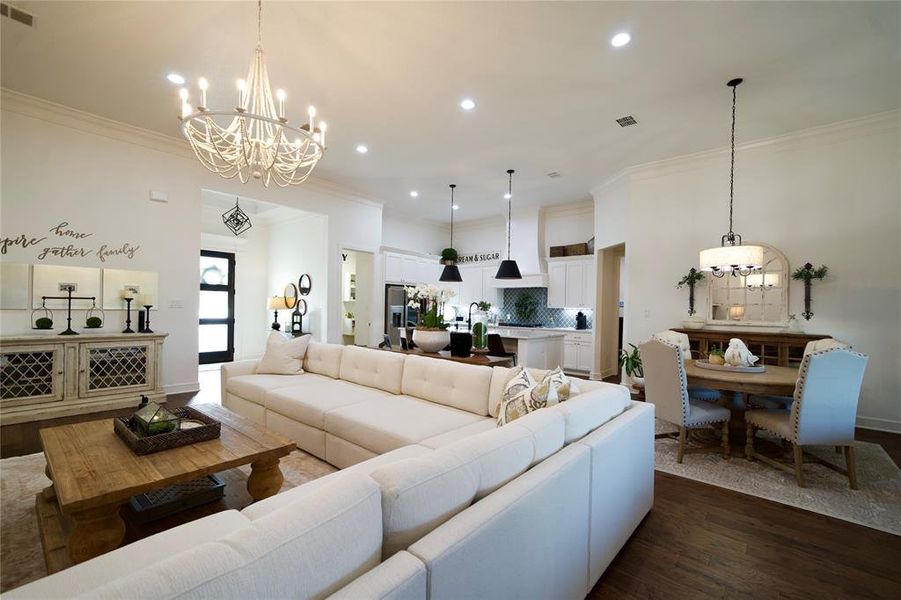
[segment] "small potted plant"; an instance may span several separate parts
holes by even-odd
[[[453,265],[457,263],[458,257],[458,253],[453,247],[449,247],[442,250],[440,263],[443,265]]]
[[[721,347],[717,345],[713,345],[708,353],[708,363],[721,366],[725,364],[725,359],[724,352]]]
[[[827,274],[828,268],[825,264],[815,269],[812,264],[808,262],[804,266],[799,268],[793,272],[792,277],[795,280],[802,280],[804,283],[804,303],[805,309],[802,315],[808,321],[814,314],[811,309],[811,297],[812,279],[823,280]]]
[[[425,353],[436,353],[445,348],[450,342],[450,332],[447,331],[449,324],[445,323],[443,314],[446,302],[455,295],[452,290],[429,284],[406,288],[409,300],[408,304],[412,307],[421,307],[420,320],[413,333],[413,342]]]
[[[639,348],[630,343],[629,345],[633,351],[620,350],[619,365],[625,372],[634,387],[639,388],[644,388],[644,378],[642,362]]]

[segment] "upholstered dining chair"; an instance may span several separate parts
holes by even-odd
[[[858,489],[854,456],[854,440],[857,406],[868,356],[846,348],[834,348],[809,353],[803,359],[791,409],[750,410],[746,412],[747,434],[745,453],[748,460],[758,459],[775,467],[791,472],[790,466],[757,453],[754,448],[756,429],[763,429],[792,444],[795,476],[800,487],[804,487],[803,460],[803,446],[826,445],[843,448],[846,465],[844,469],[815,457],[817,461],[848,476],[850,489]]]
[[[683,353],[684,358],[688,360],[692,358],[690,342],[687,334],[671,330],[666,330],[654,334],[653,338],[680,347]],[[718,401],[722,394],[717,390],[693,386],[689,386],[689,397],[697,399],[712,402]]]
[[[761,396],[753,395],[748,397],[748,403],[751,407],[760,408],[776,408],[789,409],[794,399],[792,396]],[[824,339],[815,340],[808,342],[805,346],[802,359],[813,352],[828,350],[836,348],[844,348],[851,349],[851,345],[845,342],[831,338],[822,338]]]
[[[657,339],[653,339],[640,346],[645,382],[645,400],[655,405],[657,417],[678,426],[678,447],[677,462],[681,464],[685,453],[694,452],[707,452],[721,450],[723,458],[729,458],[729,424],[731,413],[728,409],[710,402],[690,397],[684,366],[683,351],[681,347]],[[721,445],[704,447],[686,448],[689,430],[709,425],[721,425]]]

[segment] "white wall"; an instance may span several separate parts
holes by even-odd
[[[381,240],[383,246],[419,253],[438,255],[449,243],[450,229],[448,225],[390,212],[384,212],[382,220]]]
[[[594,205],[592,201],[575,203],[559,206],[549,207],[544,210],[544,228],[545,256],[549,256],[549,247],[554,246],[566,245],[587,242],[595,236],[594,221]]]
[[[829,266],[829,278],[813,285],[813,320],[801,322],[805,332],[833,335],[870,356],[858,412],[860,425],[901,431],[901,245],[901,152],[901,112],[796,133],[739,148],[736,159],[735,229],[745,240],[766,242],[785,252],[792,270],[808,261]],[[728,149],[637,167],[595,191],[597,247],[625,241],[627,273],[625,341],[641,342],[657,331],[678,325],[686,317],[687,295],[673,285],[698,259],[699,249],[719,244],[720,237],[728,228]],[[789,313],[803,312],[803,285],[792,281]],[[696,294],[701,314],[708,303],[704,286]]]
[[[346,245],[375,252],[381,244],[381,205],[315,180],[289,189],[223,179],[202,168],[182,141],[4,90],[2,98],[2,178],[0,209],[0,237],[43,232],[64,219],[79,228],[96,232],[97,239],[131,241],[142,246],[133,260],[110,258],[107,266],[160,272],[160,312],[154,316],[154,329],[170,333],[164,347],[162,379],[169,392],[197,389],[197,259],[200,248],[201,214],[201,189],[211,189],[230,194],[247,194],[251,185],[253,198],[328,216],[326,236],[329,255],[337,256],[339,248]],[[324,334],[331,341],[340,340],[340,301],[322,305]],[[328,298],[340,299],[340,265],[337,261],[326,261],[325,289],[314,279],[314,289],[325,292]],[[22,311],[0,311],[2,332],[12,334],[27,329],[29,316]],[[35,252],[12,247],[0,259],[12,262],[35,262]],[[99,266],[95,258],[53,260],[58,264]],[[168,193],[168,203],[154,203],[149,200],[150,189]],[[294,231],[298,239],[306,233]]]

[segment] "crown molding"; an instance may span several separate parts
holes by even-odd
[[[806,144],[832,142],[880,133],[901,127],[901,109],[891,110],[760,139],[736,145],[736,154],[774,146],[797,147]],[[626,176],[635,175],[641,178],[647,178],[694,168],[700,163],[719,160],[730,153],[730,148],[726,146],[640,164],[624,168],[602,181],[591,189],[591,195],[595,194]]]
[[[3,87],[0,91],[0,108],[5,112],[10,112],[88,133],[170,154],[193,162],[197,159],[181,138],[170,136],[129,124],[114,120]],[[319,177],[311,176],[302,186],[306,189],[310,189],[316,192],[369,206],[384,208],[384,202],[371,199],[361,192]]]

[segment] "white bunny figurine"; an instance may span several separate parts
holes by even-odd
[[[727,364],[733,366],[752,366],[759,360],[757,356],[753,355],[749,350],[743,341],[737,338],[731,338],[729,344],[724,354],[724,359]]]

